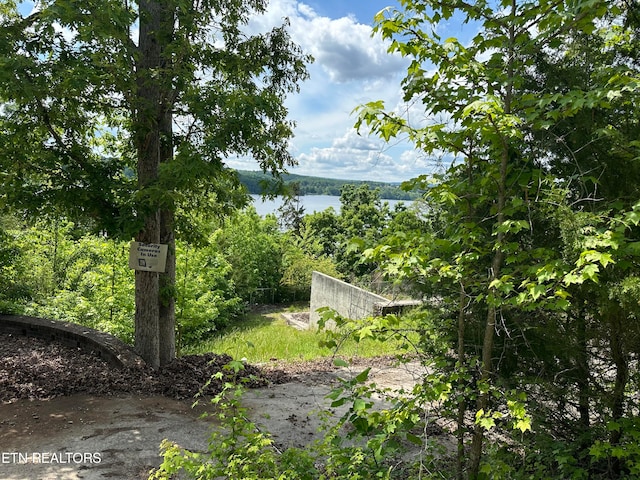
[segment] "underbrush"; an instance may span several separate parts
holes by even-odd
[[[150,472],[149,480],[169,480],[175,478],[207,479],[282,480],[346,480],[369,479],[394,480],[414,478],[404,466],[400,455],[406,450],[401,444],[419,440],[409,432],[419,421],[419,416],[404,416],[401,421],[391,410],[374,410],[371,392],[364,387],[369,372],[369,368],[351,380],[344,380],[326,397],[332,400],[331,408],[317,413],[323,419],[322,438],[301,448],[279,446],[269,432],[264,431],[249,418],[249,410],[242,405],[242,396],[245,391],[243,382],[226,381],[222,392],[211,399],[212,415],[219,421],[220,427],[213,430],[209,438],[207,450],[192,451],[165,439],[160,446],[163,461],[159,467]],[[238,375],[245,367],[242,362],[234,361],[223,367],[225,372]],[[344,405],[349,407],[342,417],[333,416],[332,409]],[[213,378],[220,381],[225,373],[221,371]]]

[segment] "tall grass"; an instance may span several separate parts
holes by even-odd
[[[244,358],[251,363],[263,363],[275,360],[282,361],[301,361],[333,356],[335,352],[331,349],[319,345],[324,337],[323,333],[310,330],[301,331],[289,326],[279,313],[250,313],[232,328],[195,346],[185,350],[182,354],[199,354],[212,352],[219,354],[227,354],[236,359]],[[391,341],[381,342],[368,339],[358,342],[348,338],[341,346],[337,354],[340,358],[381,356],[399,353],[399,344]]]

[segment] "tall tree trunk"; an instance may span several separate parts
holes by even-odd
[[[173,24],[171,11],[156,0],[141,0],[139,4],[140,18],[138,51],[139,55],[136,66],[137,82],[134,110],[138,179],[139,189],[144,190],[158,181],[160,164],[171,151],[167,146],[167,138],[171,138],[171,106],[169,100],[171,96],[171,86],[163,72],[166,61],[163,57],[164,48],[170,43]],[[145,361],[155,369],[161,365],[160,348],[166,348],[166,341],[160,342],[160,282],[158,273],[139,271],[136,275],[135,299],[136,305],[135,332],[135,348]],[[161,224],[160,199],[143,196],[146,200],[140,207],[140,212],[144,217],[144,226],[137,236],[137,240],[146,243],[161,243]],[[163,230],[163,237],[173,237]],[[170,128],[167,133],[167,122]]]
[[[176,324],[175,305],[176,259],[174,225],[174,213],[172,203],[164,207],[160,213],[160,240],[162,244],[167,244],[168,248],[165,273],[160,274],[159,323],[160,365],[164,365],[172,361],[176,355]],[[173,103],[172,96],[173,92],[166,87],[163,91],[161,106],[159,130],[160,134],[160,164],[173,161]],[[172,32],[175,17],[171,11],[165,11],[163,17],[167,29]],[[168,86],[172,83],[166,78],[162,85]]]
[[[463,480],[464,476],[464,469],[465,447],[464,441],[465,433],[466,400],[463,394],[466,381],[462,378],[459,382],[459,392],[460,398],[458,402],[457,420],[457,445],[456,468],[458,480]],[[460,287],[458,318],[458,350],[457,354],[458,362],[458,368],[462,369],[466,366],[465,355],[465,307],[466,295],[464,285],[461,281]]]
[[[482,360],[481,375],[478,383],[489,383],[493,372],[492,364],[493,358],[492,356],[497,314],[495,305],[491,305],[488,309],[486,320],[482,351]],[[484,435],[484,427],[477,423],[474,427],[470,456],[470,460],[469,477],[473,479],[477,478],[479,473],[483,447]],[[488,410],[490,393],[486,392],[479,394],[476,408],[476,412]],[[499,272],[502,262],[501,255],[497,252],[492,263],[494,271],[491,276],[492,281],[498,277]]]
[[[629,378],[629,361],[625,350],[624,341],[623,321],[624,315],[623,311],[615,305],[610,305],[609,312],[610,342],[611,355],[616,368],[616,374],[614,387],[611,399],[611,412],[612,420],[619,423],[624,417],[625,392]],[[619,478],[621,474],[623,461],[619,458],[613,457],[611,461],[611,472],[612,478]],[[613,446],[619,445],[623,432],[622,427],[611,431],[609,442]]]
[[[459,384],[459,392],[460,398],[458,402],[457,420],[457,444],[456,467],[458,480],[463,480],[465,468],[465,435],[467,431],[465,424],[465,418],[467,411],[467,398],[463,393],[468,386],[464,375],[462,375]],[[464,279],[460,279],[460,285],[458,319],[458,349],[457,353],[458,363],[458,368],[463,369],[467,368],[465,345],[466,325],[466,309],[467,295]],[[472,185],[474,180],[473,167],[474,159],[472,145],[469,150],[470,154],[467,159],[467,180],[469,185]],[[473,205],[470,198],[467,196],[466,205],[466,217],[465,221],[472,222],[474,211]]]
[[[576,360],[577,372],[576,383],[578,391],[578,405],[580,432],[580,447],[581,455],[580,462],[586,470],[589,468],[589,457],[588,453],[592,444],[591,435],[591,427],[590,400],[591,396],[590,387],[590,380],[589,357],[587,331],[586,313],[580,308],[576,318],[576,341],[577,345]]]
[[[496,305],[499,301],[500,294],[495,287],[488,287],[488,298],[493,297],[488,306],[482,350],[482,364],[479,382],[488,384],[493,373],[493,349],[497,316],[497,310]],[[509,141],[499,130],[496,133],[501,136],[500,158],[499,171],[497,180],[498,192],[496,203],[495,226],[501,226],[505,220],[505,209],[507,198],[507,175],[510,158]],[[515,20],[511,20],[509,31],[508,57],[506,68],[506,84],[503,99],[505,116],[511,114],[512,109],[514,70],[515,41],[516,39]],[[470,456],[470,464],[469,477],[473,479],[477,478],[479,473],[483,447],[484,435],[484,429],[480,424],[476,424],[474,428]],[[495,239],[494,253],[487,285],[500,278],[504,260],[503,246],[505,241],[505,233],[498,228]],[[477,411],[488,411],[490,393],[486,391],[479,394],[477,402]],[[511,1],[511,18],[516,19],[517,7],[516,0]]]
[[[161,213],[161,243],[168,245],[166,272],[160,275],[159,320],[159,331],[160,365],[164,365],[171,362],[176,357],[176,323],[175,306],[176,260],[175,241],[173,227],[173,212],[169,210],[163,210]]]
[[[577,352],[576,359],[578,376],[577,381],[579,399],[578,402],[578,409],[580,417],[580,424],[584,433],[588,432],[590,425],[590,411],[589,400],[590,396],[589,387],[589,365],[588,360],[589,356],[586,326],[585,313],[581,311],[576,319],[577,323],[576,342],[577,340]]]
[[[493,372],[493,348],[497,319],[497,312],[496,303],[498,303],[500,294],[494,287],[489,287],[488,292],[488,298],[493,297],[489,302],[485,324],[481,359],[482,363],[479,383],[489,383]],[[502,225],[505,220],[504,210],[507,198],[506,185],[507,170],[509,161],[509,150],[507,141],[503,138],[498,180],[498,189],[496,225]],[[470,457],[470,478],[477,478],[479,471],[483,445],[484,428],[477,423],[474,428]],[[502,249],[505,239],[505,233],[499,229],[495,239],[496,245],[488,280],[489,286],[495,280],[499,279],[504,261],[504,253]],[[490,392],[485,392],[478,395],[476,411],[488,411]],[[505,101],[505,112],[508,112],[510,101]],[[506,100],[511,100],[509,95]]]
[[[158,273],[141,271],[136,271],[135,276],[135,296],[136,300],[135,317],[135,350],[145,361],[148,365],[154,368],[158,368],[160,364],[159,349],[160,348],[158,334],[159,308],[158,302],[152,300],[158,298],[159,290],[159,284]],[[139,236],[137,241],[145,241],[144,237]]]

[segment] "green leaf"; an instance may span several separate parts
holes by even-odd
[[[476,424],[479,425],[486,430],[489,430],[495,426],[495,422],[494,418],[490,415],[485,415],[484,409],[481,409],[476,412],[475,421]]]
[[[607,252],[602,252],[594,250],[587,250],[581,254],[579,261],[577,263],[578,266],[584,265],[586,263],[600,263],[604,267],[615,262],[611,254]]]
[[[368,406],[368,402],[364,401],[363,399],[357,398],[354,401],[353,406],[353,410],[357,412],[366,410]]]
[[[621,425],[619,422],[613,421],[608,421],[606,425],[608,431],[620,431],[621,427]]]
[[[628,212],[625,215],[625,220],[630,223],[636,226],[640,224],[640,211],[636,210],[632,210],[634,211]]]
[[[348,367],[349,365],[349,363],[342,359],[338,358],[334,358],[333,363],[335,366],[342,367]]]
[[[326,395],[326,398],[333,400],[337,400],[344,392],[344,388],[336,388]]]
[[[245,369],[245,366],[243,362],[239,360],[233,360],[224,366],[225,369],[231,370],[235,373],[237,373]]]
[[[581,284],[584,282],[584,278],[576,272],[572,271],[567,274],[563,277],[563,281],[564,285],[568,286],[574,284]]]
[[[598,275],[599,269],[598,265],[592,264],[588,265],[586,265],[581,271],[581,276],[585,279],[591,280],[592,281],[596,283],[598,283]]]
[[[335,400],[330,404],[332,408],[336,408],[342,406],[347,403],[347,398],[343,397]]]
[[[531,419],[529,418],[525,418],[523,419],[519,419],[514,421],[513,424],[513,428],[519,430],[523,433],[531,430]]]
[[[365,326],[358,331],[358,337],[361,341],[362,340],[366,338],[372,338],[374,337],[373,328],[372,326]]]
[[[534,284],[529,286],[529,292],[532,297],[534,301],[537,300],[546,293],[547,287],[544,285],[538,284]]]
[[[366,381],[368,379],[370,372],[371,368],[367,368],[355,377],[354,381],[358,383],[362,383]]]

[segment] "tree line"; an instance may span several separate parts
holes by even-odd
[[[420,192],[403,190],[400,184],[391,184],[380,182],[343,180],[283,173],[280,180],[283,184],[283,193],[291,193],[301,195],[319,195],[340,196],[342,188],[346,185],[367,185],[371,188],[379,189],[381,198],[393,200],[414,200],[420,197]],[[241,183],[248,189],[249,193],[259,195],[271,192],[278,192],[279,185],[272,176],[259,171],[252,171],[238,170],[238,176]]]

